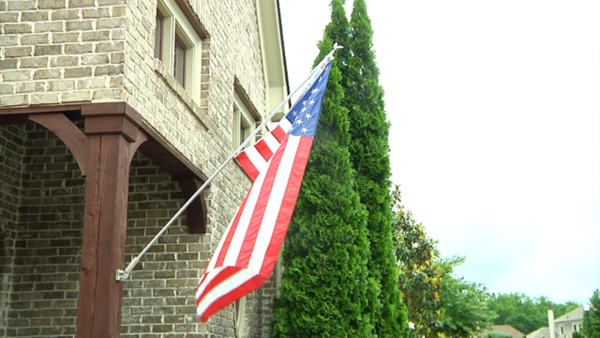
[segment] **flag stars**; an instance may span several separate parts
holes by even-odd
[[[311,105],[313,105],[317,102],[313,100],[312,100],[308,103]]]
[[[301,129],[302,133],[307,133],[308,131],[308,129],[307,128],[303,128]]]
[[[297,124],[301,124],[304,122],[300,119],[297,119],[296,122]]]
[[[317,88],[314,89],[310,92],[314,94],[319,92],[319,89]]]
[[[301,109],[301,111],[302,113],[306,111],[308,109],[305,107]]]
[[[309,119],[313,116],[309,113],[307,113],[305,116],[306,119]]]

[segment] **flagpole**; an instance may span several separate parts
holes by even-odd
[[[304,80],[300,86],[292,93],[287,96],[261,123],[246,139],[217,169],[203,184],[186,202],[178,211],[143,249],[136,257],[134,257],[125,270],[117,269],[116,276],[116,281],[123,281],[129,278],[132,271],[139,262],[141,257],[146,254],[149,249],[157,242],[159,237],[163,235],[167,230],[175,221],[206,188],[213,179],[222,171],[224,167],[242,151],[250,141],[277,113],[294,95],[302,90],[305,92],[314,82],[322,70],[321,65],[333,60],[333,55],[337,49],[344,48],[336,43],[331,52],[326,55],[323,59],[311,72],[308,78]]]

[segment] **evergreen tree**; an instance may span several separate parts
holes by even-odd
[[[369,260],[369,272],[372,279],[379,289],[378,298],[371,304],[378,338],[408,336],[408,330],[406,310],[398,286],[398,274],[392,244],[392,213],[390,209],[391,198],[389,194],[391,170],[389,156],[389,125],[384,107],[383,90],[379,83],[379,70],[375,61],[372,40],[373,32],[367,10],[365,0],[355,0],[350,22],[350,42],[345,46],[349,53],[342,55],[347,66],[342,69],[343,81],[346,97],[343,103],[349,110],[350,136],[350,151],[352,163],[356,173],[356,190],[368,213],[367,227],[371,253]]]
[[[335,60],[331,69],[320,118],[312,149],[293,217],[288,230],[283,255],[284,268],[280,297],[276,298],[274,306],[274,319],[271,326],[271,337],[279,338],[290,337],[375,337],[370,315],[364,313],[372,296],[376,291],[368,281],[367,262],[369,251],[366,229],[366,212],[360,204],[358,195],[354,190],[354,177],[348,149],[349,138],[347,111],[342,105],[344,94],[339,82],[341,81],[340,62]],[[332,4],[332,21],[326,28],[323,40],[319,43],[320,53],[319,60],[332,49],[334,41],[339,41],[337,34],[343,37],[347,27],[342,1],[334,0]]]

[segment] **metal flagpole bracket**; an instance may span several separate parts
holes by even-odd
[[[116,274],[116,281],[120,282],[124,281],[124,280],[129,278],[129,274],[127,271],[119,269],[117,269]]]

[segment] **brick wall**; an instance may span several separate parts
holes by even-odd
[[[0,126],[0,212],[2,216],[2,279],[1,299],[2,311],[0,337],[73,337],[75,332],[81,247],[85,183],[74,159],[65,145],[51,132],[34,124],[23,126]],[[210,235],[189,235],[184,216],[176,222],[140,262],[134,271],[130,280],[125,281],[122,315],[122,337],[136,338],[183,337],[234,337],[233,305],[215,315],[208,323],[200,323],[195,314],[194,290],[201,273],[209,258],[212,239]],[[178,184],[168,175],[138,152],[131,164],[125,263],[129,263],[176,212],[182,203],[183,197]],[[272,282],[267,282],[264,287],[248,295],[245,337],[268,337],[268,327],[271,295],[274,291]]]

